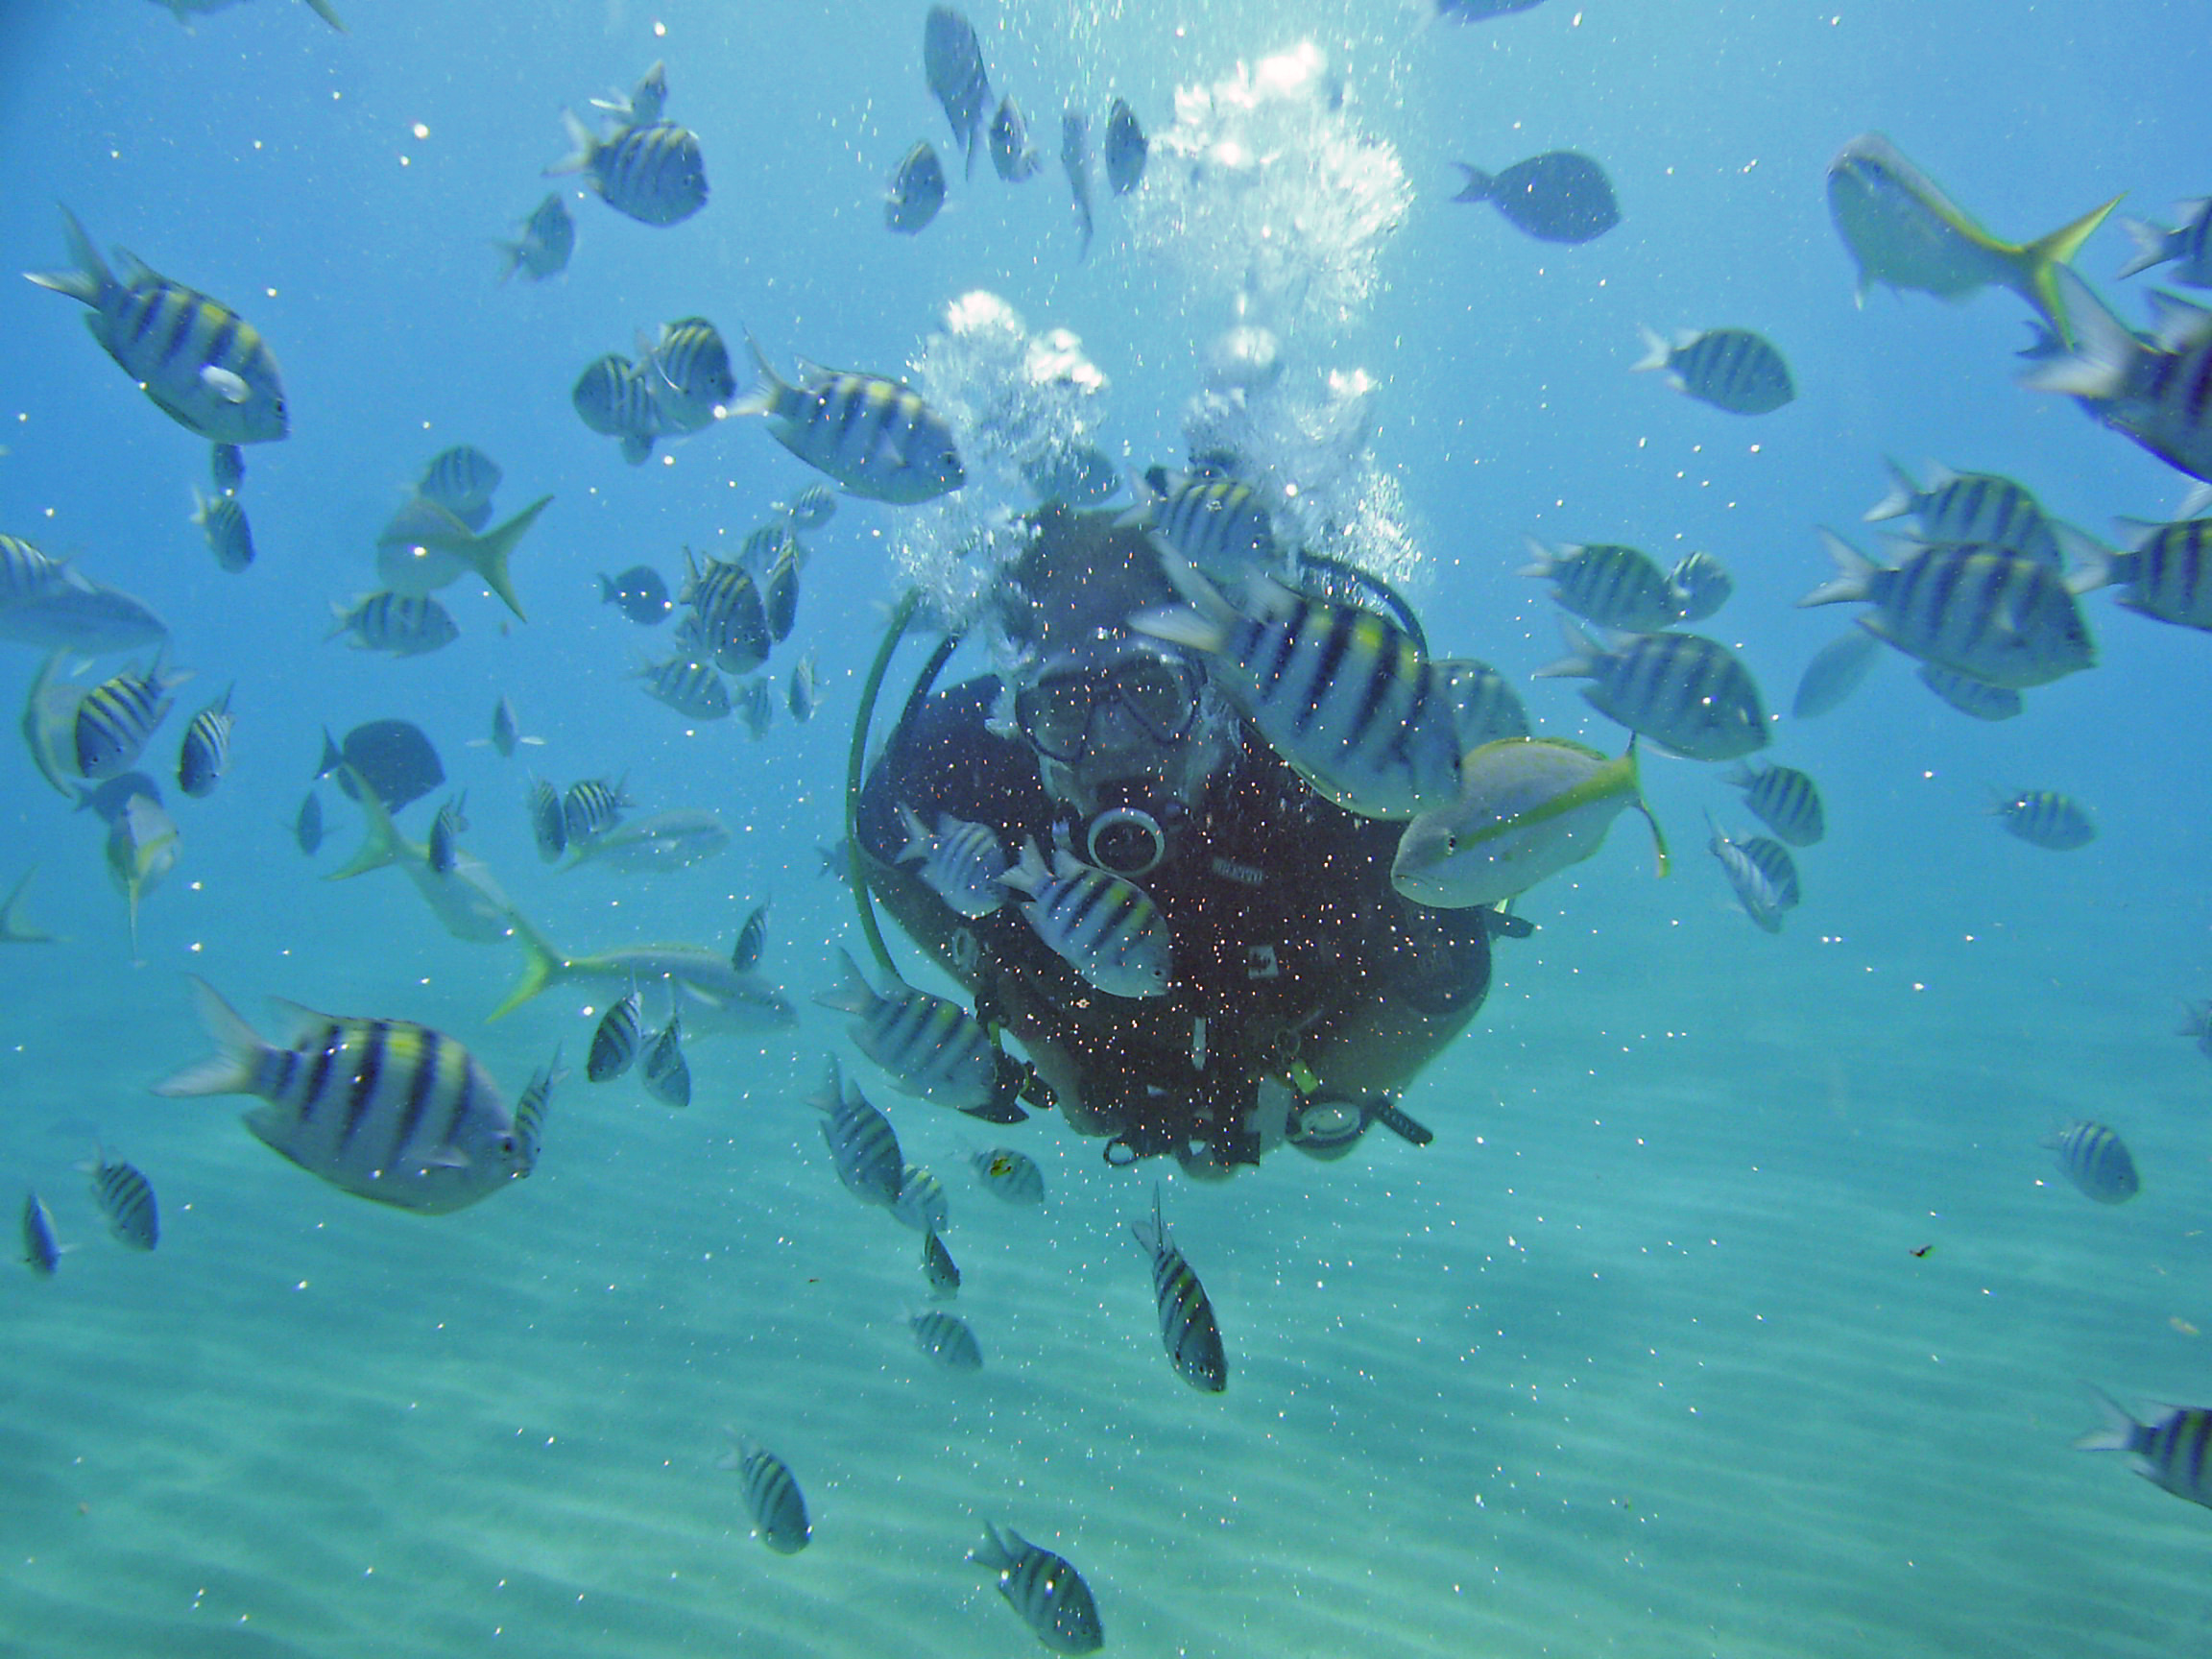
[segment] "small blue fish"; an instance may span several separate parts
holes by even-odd
[[[920,1349],[947,1370],[963,1373],[978,1371],[983,1363],[979,1344],[968,1325],[956,1315],[942,1311],[931,1311],[913,1317],[909,1322]]]
[[[2079,1119],[2069,1123],[2040,1142],[2045,1149],[2056,1151],[2058,1167],[2088,1198],[2103,1204],[2123,1204],[2136,1195],[2141,1185],[2133,1160],[2123,1141],[2111,1128],[2092,1120]]]
[[[57,1243],[51,1214],[34,1191],[27,1194],[22,1214],[22,1232],[25,1249],[24,1263],[41,1277],[53,1277],[64,1249]]]

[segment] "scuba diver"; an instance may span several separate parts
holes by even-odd
[[[1205,658],[1132,628],[1131,619],[1179,599],[1151,541],[1110,511],[1078,512],[1055,504],[1034,515],[1037,533],[998,597],[995,621],[1015,652],[1010,669],[932,690],[933,661],[868,775],[853,810],[855,873],[911,938],[972,993],[979,1019],[1018,1040],[1033,1068],[1021,1097],[1056,1105],[1077,1131],[1106,1138],[1109,1163],[1170,1154],[1192,1174],[1223,1176],[1284,1142],[1322,1160],[1341,1156],[1378,1120],[1419,1143],[1431,1136],[1396,1107],[1396,1094],[1475,1017],[1490,984],[1489,935],[1505,922],[1495,911],[1424,908],[1393,891],[1390,867],[1403,824],[1355,816],[1314,791],[1209,682]],[[1076,970],[1022,913],[1019,891],[981,917],[960,913],[902,855],[915,821],[933,827],[941,815],[989,828],[1009,865],[1032,843],[1048,864],[1056,849],[1140,886],[1166,925],[1172,970],[1158,995],[1110,996]],[[1008,1087],[979,1115],[1013,1122],[1024,1117]]]

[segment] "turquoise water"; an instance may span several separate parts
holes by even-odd
[[[1853,307],[1821,170],[1850,136],[1884,129],[1995,231],[2039,234],[2122,191],[2138,216],[2204,191],[2206,45],[2195,9],[1735,5],[1706,12],[1550,1],[1527,16],[1441,27],[1414,7],[974,5],[996,84],[1028,110],[1046,172],[1019,191],[953,168],[950,201],[915,239],[882,229],[881,180],[918,135],[950,149],[919,70],[920,5],[458,8],[352,0],[342,37],[289,0],[199,17],[189,34],[143,0],[0,11],[0,236],[15,270],[63,262],[55,201],[111,243],[236,306],[268,336],[287,376],[291,439],[248,451],[258,564],[218,572],[186,517],[204,444],[163,419],[50,293],[0,284],[0,527],[142,596],[198,674],[149,757],[164,768],[185,713],[236,678],[234,773],[210,799],[172,803],[183,854],[146,904],[133,956],[97,823],[70,812],[18,752],[0,766],[0,882],[36,862],[26,919],[67,937],[0,950],[0,1176],[50,1204],[75,1249],[53,1281],[0,1275],[0,1653],[539,1655],[1030,1653],[1034,1642],[965,1556],[983,1521],[1011,1526],[1074,1560],[1131,1655],[2174,1655],[2212,1638],[2201,1511],[2066,1446],[2096,1421],[2090,1380],[2123,1398],[2205,1403],[2211,1070],[2173,1033],[2182,1002],[2210,995],[2197,737],[2212,711],[2202,638],[2086,600],[2101,665],[1999,727],[1962,719],[1888,657],[1857,698],[1816,722],[1782,722],[1773,755],[1818,777],[1829,837],[1801,856],[1805,905],[1770,939],[1731,906],[1701,845],[1708,807],[1749,828],[1714,767],[1651,759],[1676,872],[1656,882],[1636,827],[1528,899],[1489,1005],[1407,1095],[1437,1142],[1314,1166],[1284,1152],[1223,1187],[1113,1169],[1049,1117],[1009,1132],[887,1097],[909,1156],[945,1178],[984,1370],[938,1373],[913,1349],[917,1238],[838,1191],[803,1103],[842,1022],[808,1005],[833,945],[856,936],[814,853],[839,831],[844,740],[896,592],[899,511],[850,501],[816,541],[793,645],[817,651],[827,684],[816,723],[754,741],[733,721],[688,732],[624,679],[656,641],[598,604],[593,575],[740,538],[810,475],[749,424],[628,469],[566,406],[586,362],[701,311],[780,359],[894,369],[984,286],[1033,325],[1070,327],[1111,378],[1107,432],[1140,465],[1180,453],[1177,419],[1226,315],[1189,256],[1142,245],[1105,200],[1087,263],[1050,157],[1061,99],[1118,92],[1158,135],[1179,89],[1311,39],[1362,130],[1395,147],[1412,202],[1363,305],[1318,331],[1306,359],[1377,381],[1374,448],[1427,556],[1408,587],[1439,645],[1517,678],[1557,654],[1547,605],[1513,573],[1523,532],[1728,563],[1739,583],[1712,625],[1782,709],[1804,661],[1839,630],[1792,602],[1829,573],[1812,528],[1857,519],[1884,490],[1883,456],[2007,472],[2098,534],[2116,514],[2159,517],[2182,480],[2056,399],[2017,390],[2009,293],[1954,305],[1879,291]],[[686,1114],[573,1078],[555,1097],[544,1162],[475,1209],[420,1218],[351,1199],[274,1158],[227,1101],[166,1101],[147,1086],[204,1051],[181,975],[198,973],[272,1031],[263,999],[438,1024],[469,1044],[509,1089],[589,1034],[570,991],[487,1025],[517,953],[455,942],[393,873],[329,884],[355,812],[325,786],[333,845],[304,860],[288,826],[321,731],[397,715],[436,739],[470,795],[470,848],[565,950],[662,938],[726,945],[755,903],[773,903],[767,969],[804,1008],[797,1031],[700,1043]],[[329,605],[373,586],[370,541],[428,454],[480,444],[506,469],[501,510],[557,497],[516,561],[528,625],[467,585],[447,591],[462,637],[411,662],[321,642]],[[539,200],[561,108],[665,59],[715,192],[707,210],[649,230],[581,198],[566,276],[538,287],[495,283],[492,239]],[[735,833],[727,853],[677,877],[554,874],[537,861],[519,805],[524,776],[625,772],[646,806],[716,807]],[[1449,203],[1460,159],[1493,166],[1571,144],[1601,157],[1623,223],[1579,250]],[[1638,333],[1723,324],[1767,332],[1790,356],[1796,402],[1743,421],[1627,373]],[[1233,1381],[1217,1400],[1174,1380],[1160,1353],[1144,1263],[1124,1224],[1163,1202],[1218,1310]],[[735,1478],[715,1468],[727,1425],[790,1462],[814,1516],[811,1547],[790,1559],[749,1539]],[[150,1258],[104,1233],[75,1165],[97,1137],[147,1171],[165,1237]],[[2077,1116],[2125,1134],[2145,1175],[2134,1203],[2092,1205],[2036,1142]],[[2089,803],[2101,836],[2064,855],[2005,837],[1986,788],[2059,787]],[[964,1147],[1019,1144],[1044,1166],[1042,1213],[998,1206],[968,1178]],[[1520,681],[1549,733],[1614,745],[1569,685]],[[545,743],[508,762],[468,741],[497,696]],[[2129,316],[2102,228],[2080,266]],[[0,700],[28,687],[36,656],[0,647]]]

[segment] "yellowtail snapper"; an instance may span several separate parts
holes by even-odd
[[[1246,578],[1241,604],[1233,606],[1193,568],[1170,559],[1167,568],[1191,607],[1146,612],[1131,619],[1138,632],[1205,653],[1213,660],[1214,677],[1275,749],[1309,783],[1338,805],[1364,818],[1406,819],[1450,802],[1456,792],[1458,754],[1452,709],[1441,677],[1403,631],[1365,611],[1300,595],[1258,572]]]
[[[2173,1495],[2212,1507],[2212,1409],[2166,1406],[2158,1407],[2151,1422],[2140,1422],[2100,1390],[2095,1390],[2105,1418],[2104,1426],[2075,1440],[2075,1449],[2126,1452],[2133,1471]]]
[[[2055,1151],[2058,1167],[2082,1193],[2098,1203],[2118,1204],[2133,1198],[2141,1189],[2138,1172],[2127,1146],[2114,1130],[2094,1120],[2078,1119],[2068,1123],[2040,1142],[2044,1149]]]
[[[1824,837],[1825,826],[1823,805],[1815,781],[1805,772],[1783,765],[1745,763],[1735,768],[1724,781],[1743,791],[1744,804],[1755,815],[1789,845],[1801,848],[1816,844]]]
[[[854,1015],[848,1029],[856,1046],[882,1070],[900,1091],[955,1110],[971,1111],[990,1104],[997,1090],[998,1053],[980,1023],[958,1005],[892,978],[893,991],[880,995],[869,984],[848,951],[839,949],[837,957],[842,976],[838,987],[815,995],[818,1004]]]
[[[831,1056],[825,1087],[809,1097],[807,1102],[826,1115],[819,1127],[840,1183],[860,1201],[889,1209],[898,1201],[905,1166],[896,1133],[888,1118],[855,1089],[845,1086],[836,1058]]]
[[[1663,371],[1673,390],[1726,412],[1747,416],[1772,412],[1794,399],[1794,387],[1782,354],[1761,335],[1740,327],[1678,332],[1671,344],[1647,327],[1643,332],[1647,354],[1632,367],[1634,372]]]
[[[376,536],[377,572],[391,591],[409,597],[424,596],[472,572],[520,619],[527,620],[512,580],[510,558],[553,497],[541,496],[503,522],[480,535],[448,508],[421,493],[406,501]],[[489,498],[469,516],[479,520],[489,517]]]
[[[884,215],[887,228],[897,234],[917,234],[934,220],[943,204],[946,191],[945,173],[933,149],[926,140],[917,142],[901,162],[888,182],[884,202]]]
[[[925,1231],[921,1261],[922,1269],[933,1295],[941,1299],[949,1299],[956,1295],[961,1283],[960,1271],[933,1227]]]
[[[330,1017],[292,1004],[281,1004],[299,1030],[288,1048],[267,1045],[204,980],[192,979],[201,1014],[219,1048],[218,1054],[165,1080],[155,1093],[171,1096],[238,1094],[257,1095],[266,1103],[246,1114],[245,1126],[273,1149],[342,1190],[419,1213],[443,1214],[475,1203],[516,1177],[520,1158],[512,1118],[496,1085],[461,1044],[428,1027],[403,1021]]]
[[[548,177],[575,173],[613,209],[643,224],[661,228],[679,223],[697,213],[707,203],[709,191],[698,136],[688,130],[669,122],[621,128],[603,141],[570,111],[563,110],[564,122],[573,152],[544,170]]]
[[[2054,851],[2074,851],[2088,844],[2096,835],[2096,823],[2087,808],[2070,796],[2048,790],[2034,790],[1996,796],[1989,808],[2008,832],[2033,846]]]
[[[166,670],[157,662],[147,671],[125,670],[91,689],[77,706],[73,736],[76,769],[87,780],[108,779],[129,769],[174,704],[174,690],[191,677],[188,671]]]
[[[58,1243],[50,1212],[34,1191],[26,1195],[21,1219],[25,1264],[40,1277],[54,1277],[65,1248]]]
[[[1626,633],[1654,633],[1667,628],[1683,615],[1683,598],[1655,562],[1640,550],[1623,544],[1563,544],[1550,549],[1532,537],[1524,539],[1532,561],[1518,571],[1521,576],[1551,581],[1556,603],[1600,627]]]
[[[997,1575],[998,1591],[1043,1644],[1056,1653],[1077,1655],[1097,1652],[1103,1646],[1102,1627],[1093,1594],[1077,1570],[1062,1556],[1029,1543],[1011,1527],[999,1528],[986,1522],[984,1543],[971,1553],[971,1560]]]
[[[159,1227],[157,1204],[150,1183],[142,1172],[123,1159],[108,1159],[104,1151],[96,1147],[92,1160],[78,1168],[90,1177],[93,1195],[112,1236],[127,1248],[150,1253],[158,1244]]]
[[[770,1551],[789,1556],[804,1549],[810,1540],[810,1523],[803,1494],[785,1462],[756,1441],[729,1430],[733,1449],[719,1460],[719,1467],[738,1473],[743,1501],[757,1536]]]
[[[156,405],[180,423],[212,442],[242,445],[282,440],[288,431],[285,398],[276,364],[258,332],[220,302],[159,275],[118,249],[125,278],[119,282],[102,259],[81,223],[65,206],[62,211],[74,271],[25,274],[32,282],[78,300],[93,309],[86,323],[94,337]]]
[[[654,1098],[670,1107],[685,1108],[690,1103],[692,1088],[691,1072],[682,1047],[680,1014],[672,1012],[668,1023],[656,1037],[645,1054],[642,1071],[645,1088]]]
[[[187,726],[180,748],[177,777],[180,789],[188,797],[203,798],[211,793],[228,769],[230,756],[230,740],[234,723],[228,708],[234,685],[227,688],[219,700],[196,712]]]
[[[1007,891],[1002,881],[1009,864],[997,833],[987,825],[966,821],[946,813],[938,813],[936,830],[933,834],[911,808],[900,803],[899,811],[907,840],[893,859],[898,864],[917,863],[922,879],[958,914],[973,919],[992,914],[1004,902]]]
[[[504,258],[499,279],[502,283],[519,272],[527,280],[541,280],[565,270],[572,253],[575,237],[574,222],[559,191],[548,194],[521,225],[516,240],[493,242]]]
[[[919,503],[960,489],[966,478],[950,423],[909,388],[884,377],[803,364],[798,385],[782,382],[748,335],[757,377],[754,390],[730,410],[733,415],[764,415],[772,436],[796,457],[829,475],[851,493],[902,506]]]
[[[1081,862],[1065,844],[1056,847],[1049,870],[1034,840],[1025,840],[1019,860],[999,878],[1004,886],[1030,896],[1020,908],[1040,939],[1087,981],[1108,995],[1136,998],[1165,996],[1169,988],[1171,946],[1167,923],[1148,894],[1129,879]]]
[[[1989,544],[1943,544],[1916,548],[1892,569],[1878,565],[1825,529],[1821,537],[1840,574],[1797,602],[1803,607],[1862,600],[1871,608],[1858,618],[1862,627],[1912,657],[1996,686],[2025,690],[2094,665],[2094,647],[2075,601],[2075,593],[2095,584],[2094,572],[2062,577],[2049,566]]]
[[[913,1316],[908,1322],[920,1350],[943,1368],[958,1374],[978,1371],[983,1363],[980,1346],[969,1326],[956,1315],[939,1310]]]
[[[194,510],[189,522],[200,528],[220,569],[235,575],[252,565],[255,554],[251,526],[243,507],[234,494],[224,493],[203,497],[195,487],[193,493]]]
[[[635,989],[608,1008],[596,1026],[588,1053],[586,1074],[589,1081],[600,1084],[621,1076],[637,1059],[641,1043],[640,1024],[641,998]]]
[[[1159,1190],[1156,1186],[1150,1224],[1132,1222],[1132,1233],[1151,1257],[1156,1301],[1164,1347],[1177,1372],[1194,1390],[1221,1394],[1227,1386],[1227,1363],[1213,1308],[1195,1273],[1176,1246],[1162,1215]]]
[[[384,653],[400,659],[441,650],[459,637],[458,627],[440,602],[428,596],[407,596],[387,590],[366,595],[349,606],[331,602],[333,625],[325,638],[350,635],[352,648]]]

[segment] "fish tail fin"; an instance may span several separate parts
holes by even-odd
[[[510,912],[513,935],[525,953],[521,974],[505,998],[487,1018],[487,1022],[495,1022],[540,995],[562,976],[567,962],[536,928],[517,913]]]
[[[154,1086],[155,1094],[171,1097],[251,1093],[266,1045],[257,1032],[204,979],[188,974],[202,1021],[218,1052]]]
[[[340,34],[349,33],[345,25],[327,0],[304,0],[315,13]]]
[[[905,843],[893,859],[894,863],[901,864],[926,857],[932,839],[931,833],[914,810],[903,803],[899,803],[898,810],[906,837]]]
[[[1604,653],[1599,643],[1571,619],[1561,615],[1559,625],[1563,642],[1569,655],[1533,672],[1536,678],[1591,677]]]
[[[586,173],[596,156],[599,147],[598,141],[588,126],[565,107],[562,111],[565,130],[572,147],[571,153],[544,169],[542,177],[550,177]]]
[[[2140,349],[2139,342],[2069,267],[2052,267],[2053,278],[2068,306],[2077,329],[2057,329],[2071,350],[2039,363],[2021,377],[2021,385],[2032,390],[2061,393],[2093,399],[2110,399],[2125,391],[2130,368]]]
[[[1655,874],[1658,878],[1664,878],[1671,873],[1671,863],[1670,850],[1660,822],[1642,794],[1640,776],[1632,771],[1631,775],[1637,783],[1637,792],[1634,798],[1634,805],[1646,820],[1651,831],[1655,857]],[[1632,763],[1634,759],[1633,738],[1627,755]]]
[[[490,244],[502,258],[503,264],[497,279],[502,284],[506,283],[519,267],[527,247],[523,242],[493,239]]]
[[[1005,886],[1024,893],[1035,899],[1051,877],[1040,848],[1034,839],[1024,836],[1017,860],[997,878]]]
[[[501,524],[473,541],[470,551],[470,565],[493,591],[506,604],[518,620],[528,620],[513,589],[509,567],[510,555],[553,497],[549,493],[541,497]]]
[[[2111,584],[2119,578],[2115,553],[2086,532],[2067,522],[2054,520],[2054,531],[2061,550],[2073,566],[2063,579],[2069,593],[2078,596]]]
[[[364,838],[358,851],[342,866],[325,875],[325,879],[334,881],[350,878],[400,861],[409,852],[392,817],[373,788],[350,765],[341,760],[339,770],[341,782],[350,781],[364,819]]]
[[[837,952],[840,981],[833,989],[816,992],[814,1000],[822,1006],[856,1015],[864,1015],[879,1001],[878,995],[868,982],[849,951],[840,947]]]
[[[2074,331],[2068,316],[2067,300],[2058,283],[2057,269],[2067,264],[2123,198],[2118,195],[2075,221],[2026,245],[2021,251],[2019,291],[2051,324],[2067,344],[2074,344]]]
[[[4,900],[0,900],[0,939],[17,943],[54,943],[54,936],[23,926],[15,908],[38,867],[35,864],[26,871]]]
[[[631,466],[642,466],[652,453],[656,435],[648,434],[625,434],[620,441],[619,451],[624,461]]]
[[[745,396],[728,407],[728,418],[754,415],[769,415],[778,411],[789,389],[768,361],[757,339],[747,327],[744,338],[756,375],[754,386]]]
[[[1893,458],[1885,457],[1884,465],[1892,481],[1892,488],[1884,497],[1863,515],[1863,522],[1875,522],[1901,517],[1912,512],[1920,493],[1914,481]]]
[[[1833,532],[1823,527],[1819,531],[1824,547],[1838,566],[1839,574],[1832,580],[1819,586],[1796,603],[1801,609],[1836,603],[1863,600],[1867,596],[1869,580],[1880,567]]]
[[[1668,341],[1647,325],[1638,325],[1645,349],[1645,355],[1631,366],[1631,372],[1645,372],[1661,371],[1670,367],[1673,349]]]
[[[1464,162],[1455,161],[1452,163],[1466,175],[1466,180],[1461,189],[1451,199],[1455,202],[1472,203],[1490,200],[1494,183],[1493,175]]]
[[[1524,577],[1543,579],[1552,576],[1557,568],[1558,556],[1533,536],[1525,534],[1524,542],[1531,558],[1531,563],[1517,569],[1516,574]]]
[[[97,309],[104,296],[115,286],[115,278],[80,221],[65,204],[60,205],[70,258],[76,263],[73,270],[24,274],[34,284],[67,295]]]
[[[2088,1384],[2105,1420],[2101,1427],[2078,1437],[2072,1444],[2076,1450],[2096,1451],[2101,1450],[2132,1451],[2142,1425],[2110,1396],[2093,1384]]]
[[[2153,267],[2169,258],[2169,231],[2158,224],[2123,216],[2117,223],[2131,240],[2135,252],[2115,273],[2116,279],[2125,279]]]

